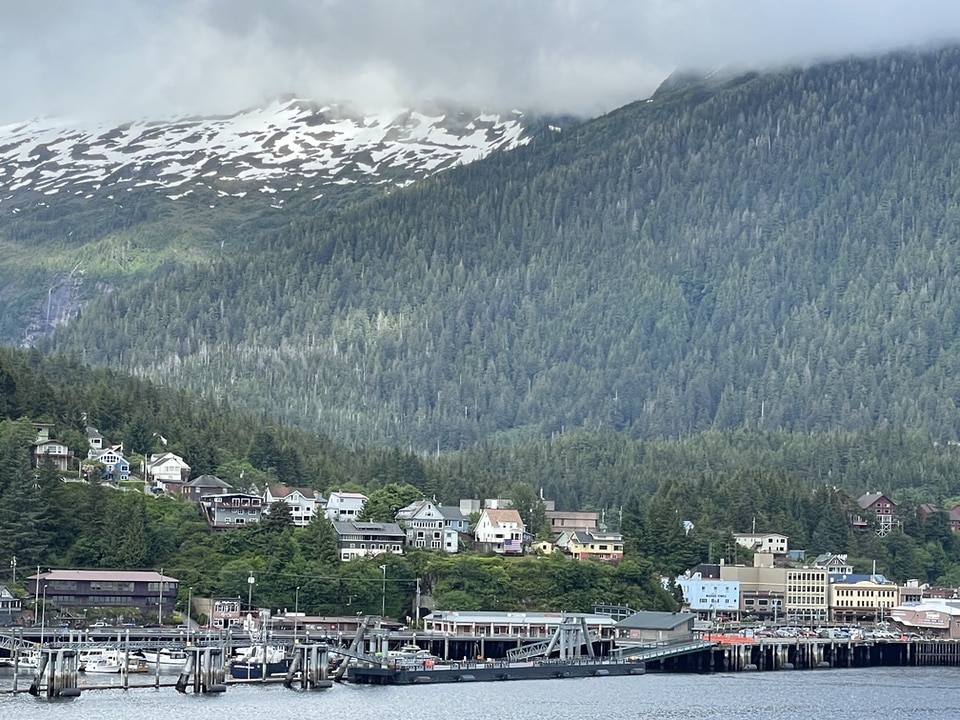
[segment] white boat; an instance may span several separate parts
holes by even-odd
[[[162,667],[171,667],[181,668],[186,662],[189,654],[184,650],[168,648],[161,648],[155,651],[149,650],[141,650],[137,651],[136,656],[142,659],[149,665],[159,665]]]
[[[121,672],[134,673],[147,672],[148,668],[143,659],[130,655],[125,661],[123,652],[115,649],[101,648],[87,648],[80,651],[78,664],[81,671],[88,673],[96,673],[117,674]]]

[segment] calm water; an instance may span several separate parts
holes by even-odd
[[[339,685],[324,691],[305,692],[288,690],[279,685],[257,686],[230,686],[224,695],[180,695],[173,688],[87,691],[80,698],[50,701],[23,694],[0,696],[0,718],[22,720],[164,720],[256,718],[260,720],[301,720],[332,712],[342,720],[393,720],[397,718],[455,717],[459,720],[505,720],[541,718],[552,720],[606,720],[619,718],[669,720],[692,718],[708,720],[766,719],[773,720],[867,720],[956,718],[960,668],[879,668],[705,675],[662,675],[395,687]]]

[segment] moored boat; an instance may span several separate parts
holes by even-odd
[[[231,678],[239,680],[253,680],[273,676],[285,675],[290,667],[290,659],[286,657],[285,651],[281,648],[270,646],[255,646],[257,647],[239,649],[237,656],[229,663],[228,670]]]

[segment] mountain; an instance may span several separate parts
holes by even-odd
[[[386,442],[434,450],[465,447],[493,438],[560,433],[572,428],[615,429],[637,437],[679,437],[714,429],[745,428],[810,433],[839,429],[912,428],[947,442],[960,435],[960,216],[956,177],[960,146],[960,49],[950,48],[924,53],[899,53],[678,86],[561,133],[541,133],[525,146],[450,170],[385,195],[369,195],[329,213],[308,212],[259,234],[239,252],[202,263],[167,264],[129,290],[108,293],[43,345],[196,391],[361,444]]]
[[[61,195],[118,197],[142,187],[152,189],[174,200],[208,187],[221,197],[261,193],[275,207],[282,206],[286,192],[309,191],[318,200],[326,188],[360,183],[401,186],[433,173],[486,156],[494,150],[518,147],[530,139],[522,113],[469,113],[461,109],[435,109],[432,114],[404,108],[369,116],[339,105],[322,106],[299,99],[285,99],[228,116],[181,118],[164,122],[142,121],[117,126],[76,124],[47,118],[0,128],[0,211],[17,213],[30,203],[46,204]]]
[[[10,342],[28,342],[73,319],[86,302],[127,284],[132,274],[142,278],[169,258],[193,262],[264,229],[289,222],[281,211],[292,205],[299,214],[319,213],[372,192],[389,192],[441,171],[526,144],[549,120],[525,116],[521,111],[497,113],[436,104],[420,109],[403,108],[367,115],[344,105],[321,105],[301,99],[287,98],[228,116],[133,122],[117,126],[44,119],[0,127],[0,244],[19,258],[0,273],[0,295],[13,303],[0,313],[0,337]],[[43,250],[42,257],[23,258],[22,246]],[[557,131],[572,120],[556,117],[549,121]]]

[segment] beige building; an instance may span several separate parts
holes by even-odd
[[[892,609],[900,604],[900,588],[895,584],[886,580],[881,576],[870,576],[866,580],[860,575],[857,580],[845,581],[836,577],[829,587],[830,620],[837,623],[878,622],[889,618]]]
[[[738,582],[740,589],[740,611],[742,616],[752,616],[759,620],[775,622],[793,620],[800,622],[822,622],[828,617],[827,573],[824,569],[805,567],[798,568],[756,567],[721,565],[720,570],[720,580]]]

